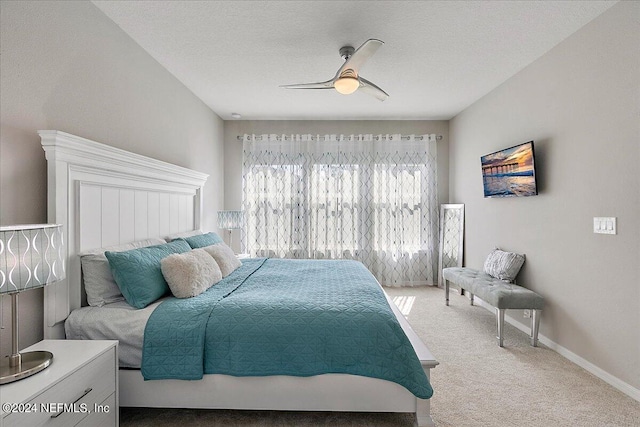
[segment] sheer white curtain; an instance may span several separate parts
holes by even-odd
[[[243,141],[243,208],[247,220],[243,236],[243,250],[251,255],[292,258],[336,258],[355,259],[363,262],[383,285],[397,285],[434,284],[437,280],[438,221],[436,135],[409,136],[393,135],[245,135]]]

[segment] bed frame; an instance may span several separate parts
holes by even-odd
[[[62,224],[67,253],[67,279],[45,288],[44,315],[44,337],[51,339],[64,339],[64,322],[71,311],[87,304],[82,286],[79,253],[86,250],[197,229],[201,226],[203,188],[208,175],[115,148],[59,131],[39,131],[48,166],[48,222]],[[278,376],[260,377],[236,377],[225,375],[207,375],[200,381],[164,380],[144,381],[139,370],[119,369],[120,406],[129,407],[154,407],[267,410],[383,412],[414,412],[419,426],[433,426],[429,400],[420,399],[398,384],[380,379],[344,374],[328,374],[309,377]],[[389,300],[397,318],[411,342],[427,376],[438,363],[394,304]]]

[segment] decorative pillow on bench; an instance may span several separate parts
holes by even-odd
[[[525,256],[520,254],[503,251],[497,248],[496,247],[488,256],[484,264],[484,272],[493,277],[510,282],[514,281],[525,260]]]

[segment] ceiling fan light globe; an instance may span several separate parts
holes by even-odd
[[[334,87],[336,90],[338,92],[345,95],[351,94],[358,89],[360,84],[358,79],[353,77],[341,77],[334,82]]]

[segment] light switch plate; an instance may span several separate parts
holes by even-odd
[[[593,232],[599,234],[610,234],[614,235],[617,234],[617,230],[616,217],[594,217],[593,222]]]

